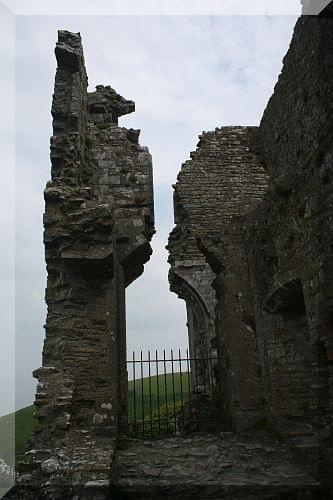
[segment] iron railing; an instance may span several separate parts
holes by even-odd
[[[151,438],[195,432],[203,432],[214,425],[214,412],[210,411],[208,402],[212,399],[216,386],[216,377],[215,368],[217,364],[217,357],[197,355],[190,356],[187,349],[185,358],[183,357],[179,348],[177,355],[171,349],[169,357],[163,350],[163,356],[159,357],[157,349],[152,357],[150,350],[145,357],[142,350],[138,357],[133,350],[132,358],[127,361],[128,375],[128,420],[127,433],[131,436],[138,438]]]

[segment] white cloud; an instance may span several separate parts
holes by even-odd
[[[130,14],[137,15],[232,15],[298,15],[302,12],[300,0],[254,0],[250,2],[246,0],[207,0],[171,0],[166,1],[144,0],[137,2],[137,0],[95,0],[93,3],[89,0],[53,0],[46,2],[42,0],[5,0],[6,5],[17,15],[75,15],[79,14],[90,15],[126,15]],[[315,0],[323,9],[329,0]]]
[[[0,126],[0,142],[2,169],[2,185],[0,205],[1,248],[0,253],[1,271],[0,292],[1,296],[0,307],[1,320],[0,347],[0,415],[13,411],[14,403],[15,370],[14,359],[15,346],[14,327],[14,316],[15,312],[14,289],[14,247],[15,243],[14,224],[14,100],[14,17],[0,2],[0,27],[1,39],[0,48],[1,70],[0,88],[2,99],[2,104]]]
[[[197,137],[202,131],[229,124],[258,124],[281,67],[282,58],[288,46],[296,18],[255,16],[244,17],[176,16],[108,16],[38,17],[17,17],[16,29],[17,165],[17,270],[16,275],[17,303],[17,406],[29,405],[33,396],[32,370],[40,365],[45,306],[42,300],[46,281],[42,239],[43,188],[50,174],[49,143],[51,120],[50,109],[55,67],[53,51],[58,29],[81,31],[91,89],[98,83],[110,84],[125,97],[136,101],[137,113],[122,118],[121,125],[142,129],[141,144],[148,145],[153,155],[157,228],[158,233],[153,240],[154,253],[142,277],[130,286],[127,292],[128,348],[183,347],[186,343],[185,306],[175,295],[168,292],[166,253],[164,247],[173,224],[172,189],[182,162],[186,160],[197,143]]]

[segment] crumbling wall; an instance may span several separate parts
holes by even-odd
[[[227,402],[225,414],[238,429],[253,423],[275,429],[289,439],[297,449],[310,456],[322,476],[329,476],[332,432],[332,385],[330,381],[332,350],[332,171],[332,50],[333,44],[332,7],[328,7],[319,17],[300,17],[280,76],[258,130],[254,129],[257,145],[254,152],[255,162],[267,171],[267,176],[260,173],[260,182],[253,175],[253,166],[243,148],[253,153],[250,129],[231,129],[220,138],[216,132],[208,136],[214,138],[209,148],[201,141],[199,153],[183,167],[176,188],[176,205],[181,207],[176,233],[178,237],[175,255],[183,249],[185,254],[192,248],[199,249],[214,273],[213,285],[216,291],[216,330],[220,361],[221,397]],[[219,158],[224,159],[229,168],[218,169]]]
[[[65,495],[83,487],[87,497],[92,498],[95,490],[107,493],[117,432],[126,420],[127,408],[127,385],[125,319],[125,288],[143,272],[143,266],[151,254],[150,240],[154,232],[152,166],[149,151],[138,143],[139,131],[118,127],[118,117],[134,111],[134,102],[124,99],[110,87],[98,86],[95,92],[87,93],[87,81],[80,35],[60,30],[55,52],[58,64],[52,108],[53,122],[53,136],[51,140],[52,179],[47,184],[45,191],[44,241],[48,276],[46,294],[48,308],[42,367],[33,373],[38,380],[35,406],[39,427],[32,439],[31,448],[21,468],[29,473],[21,476],[21,483],[37,488],[43,486],[42,498],[47,498],[48,491],[61,486]],[[37,489],[34,498],[39,494]]]
[[[182,167],[175,190],[176,226],[169,244],[171,268],[171,285],[179,256],[194,255],[199,262],[201,252],[216,278],[211,281],[216,293],[215,330],[220,362],[221,396],[224,402],[225,414],[238,430],[253,424],[275,430],[313,461],[322,477],[332,477],[332,347],[333,343],[332,300],[332,146],[333,140],[332,103],[333,51],[332,8],[331,4],[318,16],[301,17],[297,22],[290,48],[284,60],[284,67],[258,129],[228,128],[202,135],[197,153]]]
[[[171,288],[189,303],[188,297],[179,293],[178,276],[186,272],[188,282],[196,282],[194,288],[205,298],[213,325],[211,342],[217,350],[219,359],[219,380],[222,397],[223,420],[232,422],[235,428],[242,429],[258,418],[261,401],[261,384],[259,375],[255,336],[251,325],[252,305],[249,289],[243,226],[244,215],[253,209],[261,199],[267,187],[267,176],[262,166],[258,148],[258,131],[256,127],[225,127],[201,135],[197,151],[191,154],[191,159],[182,166],[175,188],[175,221],[177,225],[170,236],[168,248],[170,252],[169,260],[171,264],[170,278]],[[198,265],[210,280],[205,281],[199,276]],[[218,249],[216,253],[212,239],[218,238]],[[203,293],[203,282],[209,292]],[[209,272],[206,257],[211,266]]]
[[[267,411],[280,431],[291,438],[298,449],[309,454],[313,459],[320,454],[315,461],[321,473],[329,467],[330,441],[332,434],[332,396],[329,383],[332,337],[332,157],[333,134],[332,121],[333,32],[332,6],[317,17],[302,17],[297,23],[290,48],[284,60],[283,70],[263,117],[260,128],[264,159],[270,176],[269,193],[256,215],[257,225],[249,229],[248,257],[254,298],[258,345],[263,375]]]

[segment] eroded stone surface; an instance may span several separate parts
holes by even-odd
[[[121,450],[117,452],[115,473],[116,481],[114,487],[120,498],[183,498],[314,498],[318,485],[307,466],[299,462],[290,450],[279,441],[264,433],[237,435],[233,433],[223,433],[216,435],[172,438],[150,442],[123,441]]]
[[[138,144],[139,132],[118,126],[118,118],[135,110],[134,102],[124,98],[109,86],[98,85],[95,92],[87,93],[87,78],[80,35],[61,30],[56,48],[57,68],[52,108],[53,124],[53,135],[51,139],[51,178],[45,189],[44,241],[48,276],[46,294],[48,308],[42,366],[33,373],[38,380],[35,405],[39,426],[32,438],[29,449],[20,469],[25,473],[12,495],[22,499],[30,494],[37,497],[53,498],[52,488],[62,488],[60,495],[74,495],[75,488],[89,489],[91,498],[93,489],[107,493],[112,466],[117,430],[126,422],[127,400],[126,346],[125,329],[125,288],[143,272],[143,267],[151,253],[150,240],[154,232],[154,218],[151,156],[147,148]]]

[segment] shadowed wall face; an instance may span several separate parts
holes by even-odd
[[[229,418],[236,429],[257,425],[272,428],[281,433],[301,453],[320,465],[318,470],[327,479],[332,462],[330,458],[332,430],[332,284],[333,280],[332,251],[332,130],[332,81],[333,68],[332,7],[328,6],[318,17],[301,17],[297,23],[290,48],[284,60],[283,70],[258,128],[227,128],[201,135],[198,149],[180,171],[175,189],[176,226],[170,237],[169,245],[171,269],[170,274],[171,289],[178,293],[176,276],[186,267],[189,283],[194,273],[194,258],[205,270],[216,293],[213,303],[200,287],[197,292],[206,299],[207,311],[215,305],[215,324],[216,344],[219,351],[220,387],[225,419]]]
[[[262,206],[256,213],[257,226],[249,229],[249,256],[251,283],[255,293],[254,298],[258,345],[263,373],[267,411],[283,433],[290,438],[297,449],[314,457],[318,453],[320,473],[330,475],[331,462],[330,439],[332,435],[332,386],[330,368],[332,361],[332,262],[332,154],[333,134],[332,121],[333,67],[332,58],[333,36],[332,6],[328,6],[319,17],[302,17],[296,25],[292,43],[284,61],[283,70],[263,117],[260,127],[263,155],[270,175],[269,190]]]

